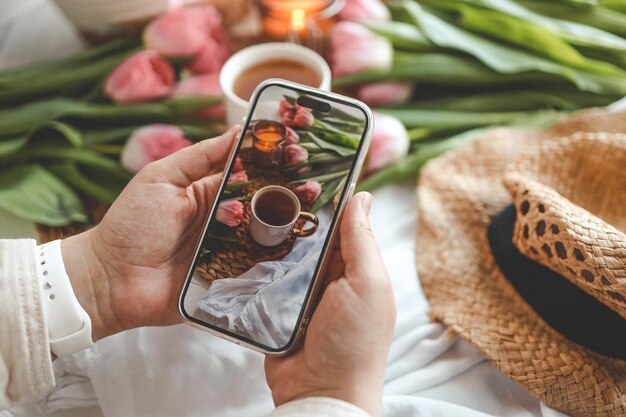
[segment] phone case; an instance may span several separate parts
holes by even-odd
[[[249,153],[256,166],[267,164],[269,173],[277,164],[276,158],[286,158],[285,139],[279,153],[269,145],[266,150],[265,138],[279,137],[283,132],[279,122],[264,120],[255,120],[251,129],[253,118],[262,104],[259,100],[263,93],[271,88],[278,88],[298,94],[297,98],[285,95],[281,102],[291,113],[285,115],[291,123],[298,120],[297,108],[304,106],[311,109],[313,113],[321,115],[314,123],[323,124],[325,107],[319,104],[328,102],[351,107],[362,112],[364,128],[349,171],[339,199],[335,198],[336,205],[315,272],[311,279],[295,328],[286,344],[274,347],[218,326],[216,321],[211,323],[204,316],[208,313],[198,310],[195,316],[186,311],[185,302],[194,275],[201,275],[199,269],[201,252],[207,245],[204,239],[200,239],[194,251],[194,256],[179,298],[179,310],[186,323],[242,346],[270,355],[283,355],[291,352],[298,347],[302,340],[318,299],[324,276],[330,260],[340,224],[348,199],[352,196],[370,144],[373,128],[373,117],[370,109],[362,102],[333,93],[278,79],[269,79],[260,84],[256,89],[250,101],[251,105],[242,123],[242,130],[236,144],[231,151],[226,168],[222,176],[219,191],[206,219],[201,236],[210,235],[216,224],[217,212],[229,188],[229,180],[236,164],[241,164],[241,159],[237,160],[244,148],[243,144],[252,128],[252,147]],[[312,226],[307,229],[297,227],[297,223],[304,221],[313,222],[318,216],[304,211],[299,196],[296,203],[286,186],[270,184],[255,191],[247,203],[249,222],[245,239],[251,240],[254,247],[280,248],[295,232],[296,238],[306,238],[311,229],[324,226]],[[289,229],[289,237],[284,238],[286,225],[281,225],[294,211],[290,204],[296,205],[298,215]],[[349,115],[345,113],[346,120],[329,115],[325,120],[336,120],[341,125],[350,123]],[[314,142],[333,149],[331,145],[318,138]],[[330,125],[329,134],[338,129]],[[264,169],[257,166],[257,172],[263,173]],[[212,311],[210,303],[205,311]],[[222,256],[216,243],[218,256]],[[206,315],[213,321],[214,316]],[[304,214],[312,216],[300,218]],[[286,161],[280,161],[282,167]],[[215,274],[215,270],[208,272]]]

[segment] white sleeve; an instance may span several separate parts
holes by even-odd
[[[357,406],[341,400],[327,397],[311,397],[289,402],[278,407],[269,417],[370,417],[370,415]]]
[[[44,393],[54,386],[54,380],[47,328],[42,305],[42,296],[38,273],[35,241],[27,239],[15,240],[0,240],[0,410],[11,406],[28,398],[33,398]]]

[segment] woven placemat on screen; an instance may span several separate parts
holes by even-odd
[[[238,242],[232,242],[217,240],[210,240],[205,243],[205,248],[212,252],[212,261],[199,264],[196,270],[197,274],[211,282],[216,279],[238,277],[259,262],[279,260],[283,258],[291,251],[296,238],[292,235],[281,244],[274,247],[264,247],[253,240],[249,232],[250,218],[250,200],[256,191],[268,185],[279,185],[292,189],[293,187],[288,184],[291,179],[280,173],[278,169],[259,168],[252,166],[250,148],[240,150],[240,156],[249,178],[253,183],[241,190],[240,195],[243,199],[244,211],[243,219],[240,225],[235,228],[235,233]],[[295,227],[302,228],[305,222],[298,219]],[[302,211],[308,211],[310,206],[302,204]]]

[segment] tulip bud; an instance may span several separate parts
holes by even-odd
[[[243,171],[234,172],[231,174],[228,180],[228,184],[238,183],[239,182],[247,182],[248,178],[247,174],[245,170],[241,170]]]
[[[176,8],[169,11],[149,24],[144,31],[144,41],[148,48],[154,49],[164,56],[169,57],[185,57],[193,59],[188,66],[189,70],[194,73],[217,72],[229,56],[230,50],[228,37],[223,27],[220,14],[212,5],[203,7]]]
[[[319,197],[322,191],[321,186],[317,181],[313,181],[309,180],[295,188],[294,192],[302,203],[310,204],[316,201]]]
[[[244,169],[244,167],[242,161],[238,155],[235,159],[233,166],[233,172],[237,172],[245,170]]]
[[[216,220],[230,227],[234,227],[239,225],[243,219],[243,214],[244,208],[243,204],[239,201],[235,200],[229,200],[221,203],[218,207],[216,213]]]
[[[394,105],[401,104],[409,100],[413,93],[414,86],[412,83],[406,82],[383,81],[381,82],[376,82],[363,85],[356,90],[356,97],[360,100],[373,107],[391,106]]]
[[[294,127],[303,128],[310,127],[314,121],[314,117],[311,110],[301,106],[296,103],[294,104],[289,103],[287,100],[283,99],[280,103],[279,108],[279,112],[282,116],[282,124],[289,127]]]
[[[391,16],[388,8],[379,0],[347,0],[343,8],[339,14],[340,19],[344,20],[361,21],[371,21],[390,20]]]
[[[156,51],[146,50],[137,53],[129,57],[116,67],[106,80],[104,88],[105,95],[119,103],[139,102],[153,100],[169,96],[173,91],[175,79],[174,70],[169,62],[160,57]]]
[[[205,7],[173,8],[166,13],[149,23],[144,31],[144,42],[148,48],[153,49],[167,57],[195,57],[200,51],[208,39],[220,40],[225,37],[219,12],[212,6]]]
[[[191,77],[179,82],[174,91],[174,97],[200,97],[204,96],[211,97],[222,97],[222,90],[219,81],[219,73],[212,73]],[[225,109],[224,105],[220,103],[206,108],[196,113],[196,116],[200,118],[223,118],[225,115]]]
[[[343,21],[335,25],[331,34],[329,55],[332,71],[335,76],[342,76],[373,69],[384,70],[388,70],[392,67],[393,53],[393,49],[391,43],[385,38],[377,35],[358,23]]]
[[[294,166],[306,161],[308,158],[308,151],[302,147],[296,144],[292,144],[285,147],[283,153],[285,165],[287,167]]]
[[[366,170],[367,173],[371,173],[396,162],[402,159],[408,154],[410,142],[407,131],[403,124],[396,118],[384,114],[374,113],[375,125],[371,144],[369,149]]]
[[[152,162],[167,156],[191,144],[191,142],[184,137],[182,130],[175,126],[160,124],[155,124],[143,127],[134,131],[129,138],[121,154],[121,162],[122,166],[132,173],[136,173],[146,165]]]
[[[287,133],[287,137],[285,141],[285,145],[298,144],[300,139],[298,134],[295,130],[290,127],[286,127]]]

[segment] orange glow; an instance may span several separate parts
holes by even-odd
[[[306,14],[305,10],[301,9],[296,9],[291,12],[291,27],[294,31],[299,32],[303,30],[304,30],[305,26],[306,18]]]

